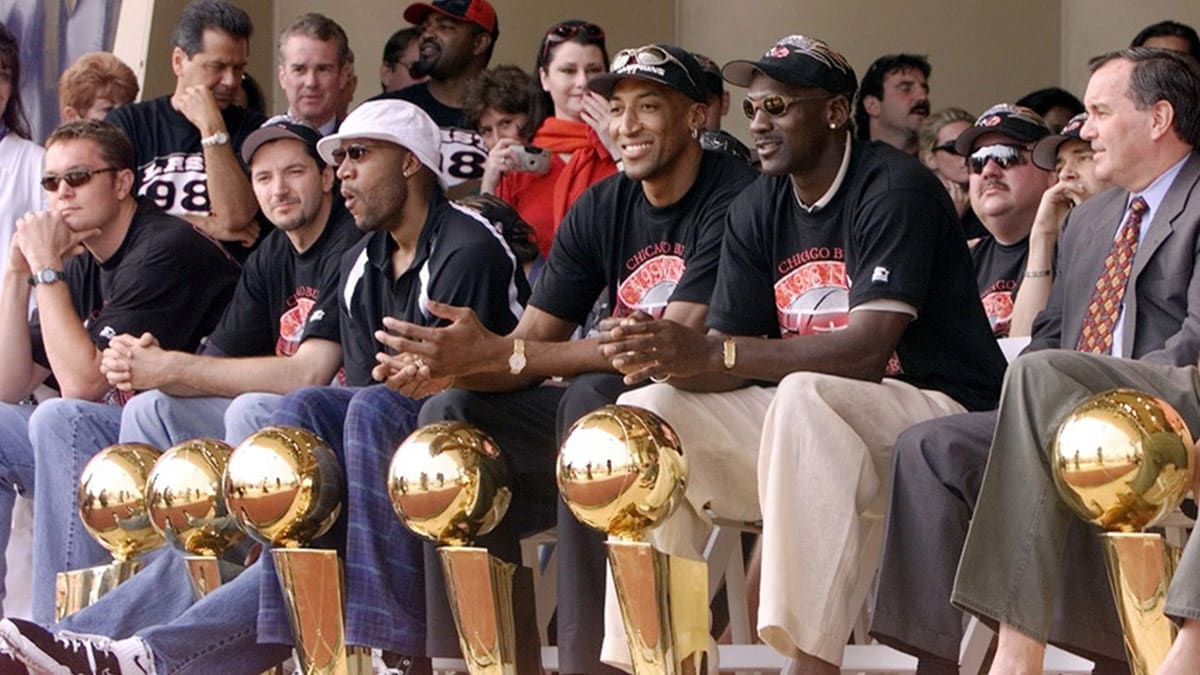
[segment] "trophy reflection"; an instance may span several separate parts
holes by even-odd
[[[88,533],[114,557],[113,563],[60,573],[56,576],[55,619],[60,620],[92,604],[136,573],[141,566],[136,556],[161,544],[163,540],[151,526],[147,512],[144,491],[147,476],[160,454],[154,447],[143,444],[116,444],[101,450],[86,464],[81,475],[78,493],[79,515]]]
[[[1159,534],[1143,533],[1175,510],[1194,483],[1193,440],[1181,417],[1168,403],[1145,393],[1119,388],[1095,396],[1082,403],[1063,421],[1052,442],[1051,457],[1054,480],[1060,496],[1078,516],[1106,530],[1102,535],[1108,576],[1122,626],[1130,670],[1137,675],[1155,673],[1166,657],[1176,634],[1176,625],[1164,614],[1167,591],[1181,552],[1166,543]]]
[[[334,675],[370,673],[370,655],[366,648],[346,645],[344,627],[345,602],[341,567],[335,550],[303,548],[330,529],[340,514],[343,491],[343,474],[335,453],[322,439],[306,429],[282,426],[268,426],[251,435],[233,451],[226,466],[223,487],[228,510],[246,532],[259,541],[274,548],[271,553],[288,612],[301,672],[307,675]]]
[[[398,517],[412,532],[440,544],[439,552],[446,580],[447,590],[464,659],[471,675],[524,675],[541,672],[532,595],[532,574],[530,569],[493,557],[485,548],[469,546],[475,537],[488,533],[503,519],[511,500],[508,473],[495,441],[478,429],[459,421],[433,423],[418,429],[400,444],[389,467],[388,490]]]
[[[222,477],[233,448],[224,442],[211,439],[196,439],[183,442],[165,451],[155,464],[149,475],[146,486],[147,507],[152,527],[171,544],[185,553],[184,559],[195,596],[201,598],[241,571],[240,567],[221,560],[223,554],[240,543],[245,536],[228,512],[222,490]]]
[[[571,427],[559,453],[557,479],[562,496],[579,521],[607,533],[609,562],[627,636],[634,673],[668,675],[706,673],[706,650],[708,643],[707,567],[704,562],[661,553],[641,539],[645,532],[670,515],[683,499],[688,467],[677,435],[665,421],[647,410],[627,405],[608,405],[582,417]]]

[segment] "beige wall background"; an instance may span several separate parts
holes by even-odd
[[[674,42],[720,61],[757,57],[780,36],[796,33],[822,38],[845,55],[860,76],[877,55],[901,51],[928,54],[933,67],[931,100],[934,108],[957,105],[977,113],[996,102],[1011,101],[1036,88],[1059,85],[1082,97],[1087,82],[1087,58],[1123,46],[1144,26],[1167,17],[1200,27],[1200,3],[1193,0],[1012,0],[997,3],[978,0],[805,0],[492,0],[500,18],[501,33],[492,64],[511,63],[530,69],[541,32],[558,21],[571,18],[589,19],[605,28],[610,51],[654,41]],[[378,92],[377,72],[383,44],[392,32],[405,24],[402,13],[408,2],[392,0],[235,0],[251,14],[257,29],[251,48],[251,73],[261,82],[276,111],[286,107],[276,79],[274,41],[280,27],[302,12],[322,12],[338,21],[346,30],[356,54],[359,102]],[[145,96],[162,95],[174,86],[169,67],[169,34],[186,0],[125,0],[126,5],[148,7],[153,26],[146,52]],[[726,128],[744,138],[745,124],[737,112],[726,119]]]

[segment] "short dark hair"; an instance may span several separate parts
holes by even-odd
[[[400,61],[401,56],[408,47],[411,42],[419,38],[421,34],[421,30],[415,26],[405,28],[398,30],[391,35],[386,42],[383,49],[382,62],[393,70]]]
[[[1043,117],[1053,108],[1060,107],[1069,110],[1069,116],[1073,116],[1085,111],[1084,106],[1080,100],[1069,92],[1058,87],[1048,87],[1031,92],[1017,100],[1015,104],[1032,109]]]
[[[1122,50],[1110,52],[1091,59],[1088,65],[1092,74],[1113,60],[1125,60],[1131,62],[1133,67],[1130,77],[1128,94],[1139,110],[1147,109],[1159,101],[1167,101],[1174,110],[1173,128],[1181,139],[1189,145],[1195,147],[1200,146],[1200,107],[1196,103],[1200,98],[1200,64],[1188,55],[1170,50],[1141,47],[1132,47]]]
[[[508,114],[529,114],[531,106],[531,92],[528,86],[530,75],[516,65],[502,65],[484,71],[472,82],[468,89],[463,108],[467,128],[476,129],[483,111],[489,108]],[[521,135],[530,136],[533,130],[522,128]]]
[[[9,131],[27,140],[31,138],[30,128],[21,101],[19,84],[20,80],[20,68],[19,49],[15,38],[1,22],[0,25],[0,68],[8,68],[11,84],[11,92],[6,108],[0,111],[0,120]]]
[[[111,166],[116,168],[133,170],[135,165],[135,156],[132,144],[124,132],[110,122],[87,119],[83,119],[64,123],[55,129],[44,144],[48,150],[54,143],[76,140],[88,140],[96,144],[104,160]]]
[[[1145,27],[1135,36],[1130,45],[1132,47],[1139,47],[1144,46],[1145,42],[1152,38],[1159,37],[1177,37],[1186,41],[1189,45],[1188,54],[1193,58],[1200,60],[1200,37],[1195,29],[1188,25],[1170,20],[1165,20]]]
[[[239,7],[223,0],[193,0],[183,11],[172,35],[172,46],[182,49],[190,58],[203,50],[203,33],[207,30],[217,30],[228,34],[237,39],[249,40],[253,32],[253,24],[248,14]]]
[[[857,136],[860,140],[869,140],[869,117],[865,109],[864,100],[867,95],[883,99],[883,82],[888,74],[909,70],[919,70],[927,80],[931,73],[932,68],[926,56],[916,54],[900,53],[881,56],[873,62],[864,74],[855,101],[854,117]]]
[[[549,93],[542,89],[539,74],[540,70],[548,66],[556,47],[564,42],[574,42],[578,44],[595,46],[600,49],[603,61],[607,69],[610,59],[603,30],[598,26],[586,21],[573,19],[560,22],[550,27],[539,42],[534,68],[530,80],[530,86],[533,96],[530,117],[531,128],[536,130],[546,118],[554,115],[554,103]],[[571,32],[571,37],[567,39],[556,38],[556,34]]]
[[[302,35],[323,42],[334,42],[337,54],[338,65],[343,66],[353,61],[347,36],[343,28],[334,20],[320,13],[306,13],[298,16],[282,29],[279,36],[277,45],[281,66],[284,58],[283,50],[288,38],[294,35]]]

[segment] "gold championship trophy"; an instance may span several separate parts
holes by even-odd
[[[607,533],[609,562],[627,634],[633,670],[636,675],[687,675],[707,672],[708,627],[707,568],[705,562],[664,554],[642,540],[643,534],[667,517],[683,500],[688,468],[677,435],[665,421],[647,410],[631,406],[608,405],[582,417],[571,427],[559,453],[557,479],[562,496],[579,521]]]
[[[1130,669],[1135,675],[1149,675],[1156,672],[1167,655],[1176,633],[1176,627],[1164,613],[1167,590],[1181,553],[1156,534],[1143,533],[1175,510],[1194,483],[1193,440],[1181,417],[1168,403],[1145,393],[1119,388],[1095,396],[1082,403],[1062,423],[1051,445],[1052,472],[1060,496],[1077,515],[1105,530],[1102,537],[1110,584],[1121,621]]]
[[[330,447],[311,431],[295,427],[269,426],[251,435],[235,449],[227,462],[223,487],[228,510],[249,535],[274,548],[271,553],[287,608],[300,668],[305,675],[352,675],[371,672],[370,653],[365,647],[352,647],[345,644],[342,570],[335,550],[302,548],[329,530],[340,514],[343,491],[343,474],[336,456]]]
[[[58,621],[92,604],[138,571],[141,563],[134,557],[159,545],[164,541],[151,526],[147,514],[144,493],[147,476],[159,455],[159,450],[144,444],[117,444],[101,450],[86,464],[81,475],[78,493],[79,515],[86,529],[95,540],[113,555],[114,561],[105,565],[59,573],[56,578],[55,617]]]
[[[221,560],[223,554],[240,543],[244,537],[235,520],[229,516],[221,489],[223,473],[233,449],[226,443],[211,439],[194,439],[179,444],[164,452],[153,467],[146,484],[146,498],[151,524],[168,542],[185,553],[185,562],[196,598],[203,597],[239,572],[239,567]]]
[[[530,569],[495,558],[485,548],[469,546],[473,539],[492,530],[504,516],[511,500],[508,475],[497,444],[483,432],[463,422],[434,422],[415,431],[399,445],[389,468],[388,491],[399,519],[413,532],[442,545],[439,549],[449,598],[465,662],[471,675],[528,675],[541,672],[536,623],[532,599],[532,574]]]

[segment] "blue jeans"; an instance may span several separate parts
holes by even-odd
[[[262,576],[262,564],[256,564],[200,601],[195,600],[181,552],[165,547],[145,555],[146,566],[135,576],[91,606],[62,621],[56,628],[76,632],[98,634],[120,639],[136,635],[146,640],[155,654],[158,672],[235,672],[258,673],[288,656],[287,646],[256,644],[257,598]],[[145,442],[165,448],[191,438],[203,436],[221,436],[224,427],[226,442],[236,443],[265,424],[281,396],[270,394],[248,394],[231,399],[213,397],[177,398],[153,391],[136,395],[124,409],[121,430],[122,442]]]
[[[262,579],[262,565],[255,564],[199,601],[194,601],[182,555],[173,549],[162,549],[156,559],[128,581],[93,605],[67,618],[54,628],[82,633],[99,634],[119,639],[135,636],[142,638],[153,651],[158,673],[259,673],[288,657],[288,646],[256,644],[257,591]]]
[[[396,446],[415,428],[420,402],[404,397],[381,385],[360,389],[318,387],[303,389],[285,396],[271,422],[310,429],[327,441],[342,461],[348,488],[343,516],[335,527],[311,546],[338,549],[344,561],[346,592],[346,638],[348,643],[411,655],[423,655],[426,630],[422,541],[406,529],[395,516],[387,491],[385,476]],[[258,630],[259,642],[290,643],[292,638],[271,557],[264,554]]]
[[[29,419],[29,437],[36,465],[44,468],[35,473],[33,577],[32,582],[32,612],[34,621],[45,624],[53,619],[55,578],[57,573],[106,563],[112,558],[85,530],[78,514],[77,489],[83,468],[95,453],[117,441],[121,409],[107,404],[70,399],[51,399],[38,405]]]
[[[18,493],[32,497],[35,485],[35,477],[33,451],[28,438],[28,421],[34,410],[32,405],[0,404],[0,616],[2,616],[5,593],[4,581],[7,571],[5,556],[9,539],[15,500]]]
[[[244,394],[232,399],[220,397],[175,397],[156,390],[139,393],[124,406],[121,420],[120,441],[147,443],[164,450],[187,440],[203,437],[222,438],[234,447],[252,433],[266,424],[282,397],[276,394],[254,393]]]

